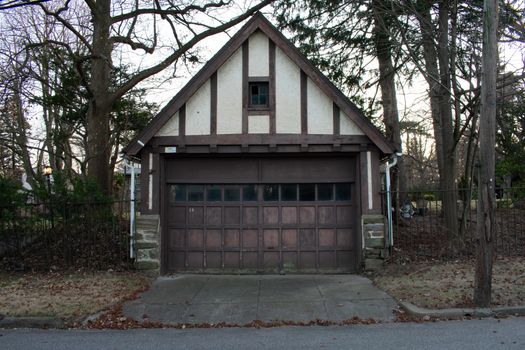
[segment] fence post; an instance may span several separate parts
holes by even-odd
[[[130,243],[129,241],[130,257],[131,259],[135,258],[135,250],[134,246],[135,244],[135,213],[135,168],[132,164],[130,165],[126,160],[126,165],[131,167],[130,190]]]

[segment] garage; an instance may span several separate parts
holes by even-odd
[[[381,213],[380,162],[394,153],[395,148],[361,111],[262,15],[258,14],[248,21],[159,112],[123,151],[128,160],[141,163],[141,199],[135,246],[137,268],[156,274],[189,273],[354,273],[384,257],[384,218]]]
[[[166,196],[165,264],[168,272],[246,273],[279,273],[352,272],[356,270],[355,190],[355,157],[310,156],[306,157],[280,156],[276,157],[265,157],[179,158],[166,161]]]

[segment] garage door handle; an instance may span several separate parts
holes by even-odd
[[[270,250],[274,249],[276,248],[272,246],[266,248]]]

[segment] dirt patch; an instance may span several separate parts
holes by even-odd
[[[474,261],[463,261],[445,262],[435,261],[400,264],[390,264],[379,274],[373,278],[375,284],[398,300],[407,301],[419,306],[433,309],[459,307],[473,307],[472,301],[474,285]],[[525,258],[502,258],[495,261],[493,269],[492,306],[520,306],[525,305]]]
[[[70,273],[35,273],[13,274],[0,273],[0,313],[9,316],[48,316],[60,318],[69,321],[77,320],[111,306],[137,294],[137,291],[145,289],[149,284],[149,280],[142,275],[135,273],[97,272],[72,272]]]

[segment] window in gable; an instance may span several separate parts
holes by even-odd
[[[249,108],[269,108],[269,82],[249,82]]]

